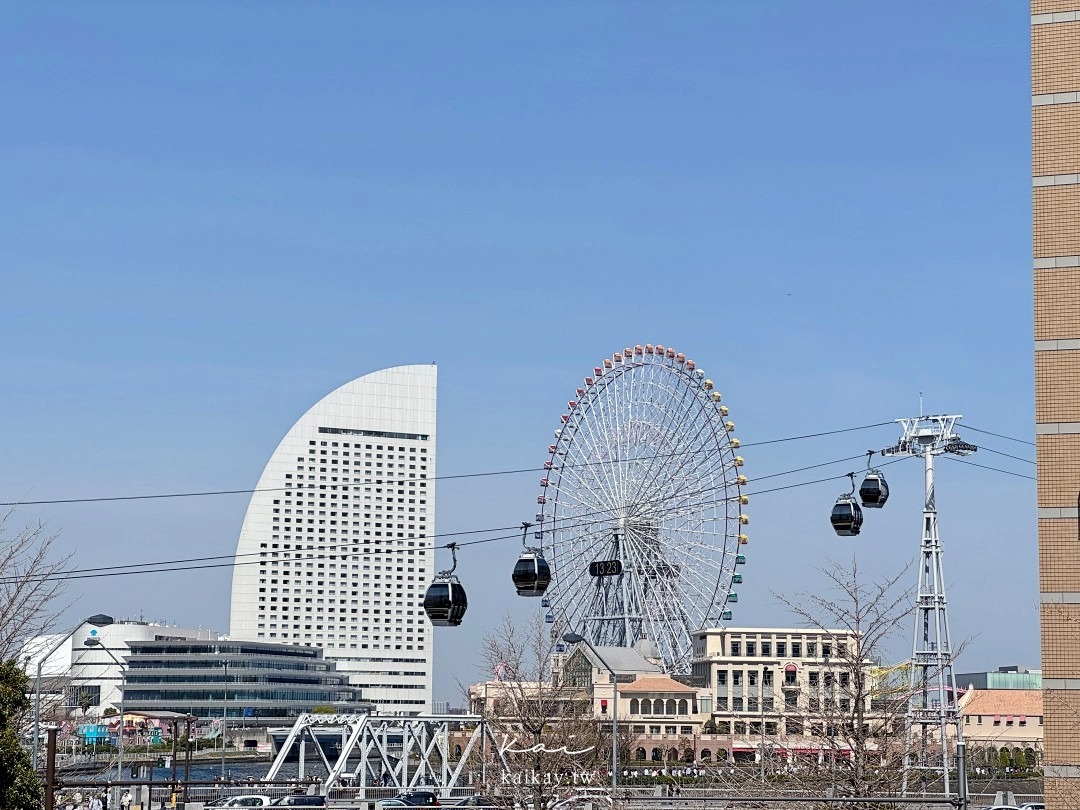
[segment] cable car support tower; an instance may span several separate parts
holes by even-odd
[[[897,444],[882,451],[884,456],[917,456],[924,460],[925,495],[920,548],[918,588],[914,611],[914,631],[907,692],[906,726],[902,791],[904,795],[917,790],[911,783],[913,774],[918,774],[919,792],[925,793],[927,784],[940,781],[944,795],[951,795],[951,764],[948,749],[950,725],[956,742],[956,789],[960,810],[966,810],[968,794],[965,766],[965,746],[959,714],[942,561],[942,549],[938,532],[934,472],[934,457],[948,453],[964,457],[978,450],[976,446],[963,441],[953,431],[959,415],[921,415],[917,417],[896,420],[904,430]]]

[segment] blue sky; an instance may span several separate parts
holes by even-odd
[[[539,466],[566,400],[596,362],[629,343],[660,342],[686,352],[718,382],[745,443],[890,420],[926,409],[965,414],[965,423],[1021,439],[1033,439],[1028,48],[1026,8],[1013,3],[727,3],[388,4],[304,3],[7,4],[0,14],[0,73],[6,107],[0,121],[0,338],[0,491],[5,501],[252,487],[279,438],[308,406],[345,381],[390,364],[439,363],[439,475]],[[974,637],[958,671],[1038,662],[1034,481],[943,461],[939,467],[939,503],[954,637]],[[773,595],[816,588],[815,565],[854,553],[871,573],[892,574],[917,554],[922,473],[910,462],[892,467],[893,499],[856,540],[835,538],[826,519],[840,481],[761,496],[750,504],[752,539],[736,624],[791,623]],[[80,568],[233,552],[247,499],[235,497],[21,508],[20,519],[48,521]],[[101,611],[227,629],[229,574],[224,570],[72,581],[68,619]],[[473,587],[469,622],[438,633],[436,697],[456,701],[457,685],[484,677],[470,661],[492,616],[534,609],[512,594],[514,543],[461,558],[465,585],[505,577],[505,589]],[[514,525],[534,514],[535,474],[448,481],[438,487],[439,532]],[[749,478],[878,449],[896,440],[893,428],[747,449]],[[973,433],[965,438],[1030,460],[1033,447]],[[1033,465],[984,452],[975,461],[1031,476]],[[908,655],[911,632],[903,629],[893,657]]]

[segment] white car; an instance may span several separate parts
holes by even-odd
[[[230,797],[212,805],[215,807],[238,808],[243,807],[268,807],[271,803],[271,797],[264,795],[260,795],[250,794]]]

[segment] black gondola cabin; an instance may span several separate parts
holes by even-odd
[[[434,626],[457,626],[461,624],[467,608],[467,596],[464,588],[456,576],[437,576],[429,586],[424,597],[423,606],[426,614]]]

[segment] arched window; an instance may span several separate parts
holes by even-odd
[[[652,761],[659,762],[662,760],[662,752],[660,748],[653,748],[651,753],[651,757]]]
[[[688,714],[688,701],[685,699],[681,699],[678,704],[678,714],[683,715]]]
[[[653,702],[653,706],[654,714],[664,714],[664,701],[660,699],[655,699]]]
[[[687,763],[693,763],[695,758],[694,755],[694,750],[690,748],[686,748],[683,753],[683,761]]]
[[[718,749],[716,753],[716,761],[719,763],[723,762],[727,762],[728,756],[728,752],[724,749]]]
[[[712,753],[710,749],[702,749],[701,753],[701,757],[702,761],[707,762],[711,761],[712,757]]]
[[[643,715],[647,715],[651,714],[651,710],[652,706],[651,701],[647,699],[642,699],[640,706],[640,713]]]
[[[644,747],[638,747],[635,751],[635,759],[639,761],[644,761],[647,755],[646,751]]]
[[[639,714],[639,702],[637,698],[633,698],[630,702],[630,708],[629,710],[631,715]]]
[[[666,703],[666,714],[674,716],[677,712],[676,705],[676,701],[673,699],[668,699]]]
[[[670,748],[667,752],[667,761],[678,761],[679,757],[678,751],[674,748]]]

